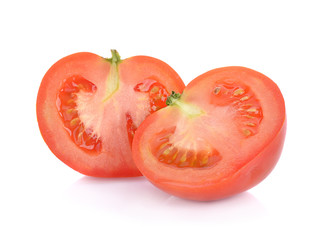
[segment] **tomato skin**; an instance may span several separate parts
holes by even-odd
[[[285,114],[284,100],[280,91],[274,82],[265,76],[253,70],[241,67],[227,67],[210,71],[198,77],[189,84],[184,90],[182,98],[207,112],[202,116],[197,118],[201,120],[188,119],[173,106],[169,106],[150,116],[140,125],[134,138],[132,151],[135,163],[144,176],[156,186],[162,190],[176,196],[187,199],[202,201],[211,201],[229,197],[252,188],[266,178],[273,169],[278,161],[283,147],[287,126]],[[239,79],[250,86],[258,98],[263,110],[263,116],[257,133],[251,137],[244,136],[236,131],[224,129],[227,133],[223,137],[228,138],[223,142],[214,132],[221,132],[217,127],[209,133],[210,125],[203,119],[208,118],[213,125],[222,117],[217,114],[219,107],[212,103],[209,94],[214,84],[223,78],[228,79]],[[203,136],[222,153],[220,162],[205,168],[178,168],[173,165],[162,162],[155,158],[147,146],[161,129],[168,128],[173,124],[165,120],[174,115],[175,126],[185,127],[197,121],[185,136],[193,134],[194,143]],[[235,144],[235,150],[230,150],[234,155],[225,153],[229,148],[222,146],[229,141]]]
[[[148,56],[136,56],[122,60],[117,66],[119,74],[119,84],[110,99],[104,99],[107,92],[106,81],[113,70],[110,61],[95,54],[86,52],[82,52],[67,56],[55,63],[46,73],[41,83],[38,94],[36,107],[38,123],[42,137],[54,155],[70,167],[83,174],[96,177],[121,177],[140,176],[141,174],[133,162],[131,155],[131,146],[129,133],[133,132],[149,113],[149,94],[136,92],[135,86],[146,79],[152,77],[166,88],[169,93],[173,90],[182,91],[185,85],[176,72],[164,62]],[[99,133],[102,140],[102,148],[98,151],[91,151],[80,148],[73,140],[70,133],[64,127],[64,122],[58,109],[59,93],[67,79],[75,75],[82,77],[93,84],[97,90],[90,94],[94,97],[80,109],[86,116],[94,115],[97,111],[101,112],[100,117],[93,118],[93,122],[99,122]],[[132,120],[127,123],[128,115]],[[128,123],[133,124],[128,127]]]

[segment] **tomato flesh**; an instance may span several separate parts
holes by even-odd
[[[170,105],[151,115],[137,128],[133,143],[133,158],[138,168],[154,185],[171,194],[184,198],[204,201],[220,199],[236,194],[251,188],[260,182],[272,171],[280,156],[285,138],[286,122],[284,102],[281,92],[274,82],[265,76],[253,70],[241,67],[227,67],[209,71],[190,82],[179,99],[169,100]]]

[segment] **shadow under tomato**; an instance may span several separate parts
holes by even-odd
[[[165,203],[168,207],[174,209],[175,212],[180,211],[183,213],[179,216],[182,220],[191,219],[195,222],[202,222],[206,221],[213,222],[231,222],[250,221],[267,216],[268,214],[266,209],[262,203],[252,194],[249,192],[244,192],[228,198],[215,201],[205,202],[201,202],[186,200],[174,197],[169,198]]]
[[[247,221],[266,216],[267,212],[264,206],[249,192],[245,192],[238,195],[217,201],[207,202],[200,202],[185,200],[170,195],[158,189],[143,177],[127,178],[96,178],[84,176],[70,186],[64,194],[65,200],[70,202],[76,206],[80,205],[86,210],[100,211],[106,214],[127,217],[135,221],[142,221],[142,215],[153,223],[185,221],[195,223],[209,222],[212,223]]]
[[[145,204],[148,202],[162,202],[169,198],[170,195],[161,191],[155,187],[143,177],[121,178],[97,178],[84,176],[72,184],[67,190],[65,194],[72,200],[80,204],[88,205],[92,207],[97,207],[111,210],[116,207],[120,211],[119,205],[132,205]]]

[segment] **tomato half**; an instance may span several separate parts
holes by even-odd
[[[141,175],[134,163],[131,156],[131,146],[135,130],[148,115],[166,106],[165,101],[172,90],[183,91],[184,84],[176,72],[165,63],[155,58],[144,56],[137,56],[121,60],[119,54],[112,49],[112,59],[106,59],[92,53],[83,52],[74,54],[61,59],[51,67],[45,75],[41,83],[37,99],[37,118],[42,136],[52,152],[61,160],[70,167],[86,175],[101,177],[112,177],[135,176]]]
[[[277,162],[281,153],[286,133],[286,120],[284,99],[277,85],[267,77],[260,73],[244,67],[226,67],[210,71],[196,78],[187,86],[182,94],[173,93],[167,100],[169,106],[149,116],[138,128],[133,143],[133,158],[138,168],[154,185],[171,194],[184,198],[203,201],[221,199],[244,191],[254,186],[264,179],[272,170]]]

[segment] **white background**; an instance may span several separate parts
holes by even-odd
[[[0,193],[0,239],[300,239],[307,237],[314,239],[333,239],[332,227],[333,223],[333,112],[333,13],[333,8],[329,1],[169,1],[37,1],[1,1],[0,6],[0,74],[1,78]],[[206,203],[187,201],[170,196],[154,187],[142,177],[129,179],[101,179],[86,177],[67,167],[50,152],[40,135],[35,114],[35,103],[39,85],[43,76],[50,66],[64,56],[81,51],[93,52],[104,57],[110,57],[110,51],[115,47],[123,58],[139,55],[147,55],[161,59],[173,67],[186,83],[198,75],[214,68],[233,65],[245,66],[264,73],[278,84],[285,97],[288,119],[287,136],[283,153],[278,164],[269,177],[256,187],[237,196],[220,201]]]

